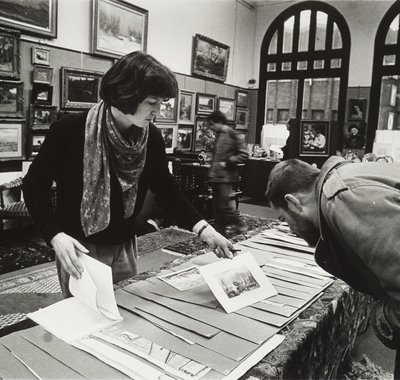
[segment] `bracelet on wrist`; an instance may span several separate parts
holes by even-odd
[[[209,225],[210,224],[206,224],[204,225],[200,228],[198,232],[198,236],[200,237],[202,233]]]

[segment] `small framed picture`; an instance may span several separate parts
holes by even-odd
[[[183,151],[189,151],[192,149],[193,141],[193,135],[194,125],[178,125],[177,142],[177,147],[181,149]]]
[[[166,153],[172,153],[174,148],[176,147],[177,131],[177,125],[168,124],[164,124],[156,123],[157,127],[160,131],[163,138],[166,150]]]
[[[5,80],[0,80],[0,117],[10,118],[15,117],[23,117],[23,83]]]
[[[178,122],[181,124],[194,124],[195,99],[195,93],[191,91],[185,90],[180,90],[179,103],[179,107]]]
[[[389,105],[394,106],[396,105],[397,97],[397,85],[393,84],[391,86],[391,92]]]
[[[235,122],[236,118],[236,101],[235,99],[223,98],[219,98],[218,103],[218,110],[222,112],[226,117],[227,121]]]
[[[237,108],[248,108],[248,101],[249,93],[246,91],[241,90],[237,90],[236,93]]]
[[[24,120],[8,119],[10,120],[4,119],[0,121],[0,159],[11,159],[22,158],[22,135],[24,127]]]
[[[351,149],[364,149],[366,142],[366,122],[349,122],[345,124],[344,133],[344,138],[343,147]]]
[[[48,130],[53,122],[57,120],[57,107],[53,106],[43,106],[31,105],[30,112],[30,126],[31,130]]]
[[[236,116],[236,128],[239,129],[248,129],[248,121],[249,111],[247,110],[237,109]]]
[[[299,156],[329,156],[330,125],[329,121],[313,121],[301,120],[300,127],[300,143]]]
[[[197,151],[202,151],[202,150],[210,152],[212,151],[214,146],[215,136],[213,132],[210,128],[208,120],[205,118],[197,118],[195,126],[195,133],[194,150]]]
[[[366,115],[367,101],[366,99],[349,99],[349,103],[348,118],[349,121],[363,121],[366,119]]]
[[[50,64],[50,49],[42,47],[39,47],[35,46],[37,47],[32,47],[32,64],[37,65],[35,64],[49,66]]]
[[[38,83],[34,83],[32,87],[32,99],[31,103],[35,104],[52,105],[53,86],[48,85],[46,84]]]
[[[0,77],[5,78],[16,79],[20,79],[20,33],[12,30],[0,28],[0,57],[1,55],[0,64]]]
[[[37,155],[38,154],[42,144],[45,139],[46,135],[44,134],[36,135],[36,134],[30,136],[31,142],[31,147],[30,152],[31,152],[30,156],[33,157]]]
[[[95,71],[78,69],[77,68],[61,67],[61,108],[66,109],[89,109],[99,102],[100,98],[99,94],[100,90],[100,84],[103,73]]]
[[[33,82],[36,83],[42,83],[51,85],[52,84],[53,76],[53,68],[41,66],[35,66],[33,72]]]
[[[197,93],[196,102],[196,114],[199,115],[206,115],[211,113],[216,110],[216,95],[212,95],[203,93]]]
[[[160,115],[155,119],[159,122],[167,122],[176,123],[177,117],[177,100],[176,98],[172,98],[162,102],[160,108]]]

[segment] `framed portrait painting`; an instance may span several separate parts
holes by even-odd
[[[0,0],[0,24],[14,28],[30,34],[42,36],[49,38],[57,38],[57,0],[28,0],[20,1]]]
[[[5,80],[0,80],[0,117],[6,118],[19,117],[23,117],[23,83]]]
[[[177,140],[177,147],[181,149],[183,151],[189,151],[192,149],[193,141],[193,134],[194,126],[192,125],[178,125]]]
[[[118,0],[93,0],[92,31],[92,53],[99,55],[118,58],[133,51],[146,51],[147,47],[148,11],[132,4],[126,1]]]
[[[196,102],[196,114],[199,115],[206,115],[211,113],[216,110],[216,95],[213,95],[201,93],[197,93]]]
[[[366,119],[367,99],[349,99],[348,120],[351,121],[363,121]]]
[[[161,102],[160,111],[160,115],[156,117],[156,121],[159,122],[168,122],[175,123],[177,119],[177,98],[171,98],[166,101]]]
[[[5,119],[0,121],[0,159],[11,159],[22,158],[22,135],[24,127],[24,120],[9,120]]]
[[[249,93],[246,91],[241,90],[237,90],[236,93],[237,108],[248,108],[248,101]]]
[[[176,145],[177,125],[170,124],[166,124],[156,123],[157,127],[160,131],[163,138],[166,150],[166,153],[172,153],[174,148],[176,147]]]
[[[191,91],[185,90],[180,90],[179,101],[179,105],[178,122],[182,124],[194,124],[195,99],[195,93]]]
[[[300,143],[299,156],[320,156],[325,157],[329,156],[330,129],[330,125],[329,121],[301,120],[300,127]]]
[[[218,100],[218,110],[222,112],[226,117],[227,121],[235,122],[236,118],[236,101],[235,99],[223,98],[220,97]]]
[[[3,78],[16,79],[20,79],[20,33],[9,29],[0,28],[0,77]]]
[[[53,106],[43,106],[31,105],[30,112],[30,126],[31,130],[48,130],[53,122],[57,120],[57,107]]]
[[[200,77],[212,79],[223,82],[226,80],[229,58],[230,47],[226,45],[199,34],[196,34],[194,38],[192,64],[192,74]]]
[[[33,83],[32,90],[32,98],[31,103],[35,104],[50,105],[52,104],[53,87],[49,85],[41,83]]]
[[[88,109],[95,105],[100,99],[99,95],[100,87],[100,83],[103,73],[101,72],[65,67],[61,67],[61,108],[68,109]]]

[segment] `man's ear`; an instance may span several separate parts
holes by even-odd
[[[286,194],[284,197],[287,203],[288,207],[288,209],[292,211],[293,212],[299,213],[302,209],[302,205],[299,199],[300,198],[298,198],[292,194]]]

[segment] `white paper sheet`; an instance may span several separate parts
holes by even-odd
[[[239,309],[277,294],[278,293],[250,253],[243,253],[230,260],[226,259],[215,263],[199,267],[200,273],[203,275],[211,290],[226,312],[230,313]]]

